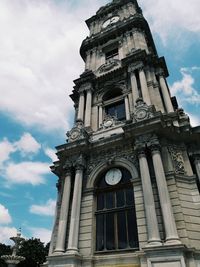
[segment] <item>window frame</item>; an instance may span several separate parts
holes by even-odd
[[[95,246],[94,253],[97,254],[108,253],[128,251],[137,251],[139,248],[139,239],[137,221],[135,200],[133,184],[132,178],[129,178],[131,179],[127,182],[113,186],[109,186],[106,188],[100,188],[96,187],[94,192],[95,196],[95,210],[94,214],[95,218]],[[105,227],[106,216],[103,217],[104,222],[103,231],[104,248],[102,250],[98,250],[97,245],[98,240],[97,239],[97,216],[100,215],[106,215],[109,214],[113,214],[114,220],[114,249],[107,249],[106,246],[106,225]],[[118,237],[119,237],[119,233],[117,224],[118,222],[118,213],[121,213],[119,212],[124,212],[126,222],[126,241],[127,247],[125,248],[119,248],[119,245],[120,241]],[[135,226],[133,230],[136,234],[136,236],[132,236],[135,238],[131,238],[128,233],[130,225],[130,222],[128,222],[128,211],[132,211],[134,216],[133,219],[135,222]],[[115,205],[113,208],[107,208],[105,209],[106,204],[106,200],[105,197],[108,192],[114,193],[113,194]],[[124,205],[120,207],[117,207],[117,192],[122,191],[123,189],[124,195]],[[103,193],[104,197],[104,209],[100,210],[97,209],[97,205],[98,195],[100,194]],[[132,190],[133,196],[133,202],[131,205],[126,203],[127,199],[126,192],[131,189]],[[136,247],[131,247],[130,245],[131,241],[133,243],[137,243]],[[101,176],[100,180],[105,179],[105,175],[101,175]],[[120,169],[122,168],[118,167],[116,167]]]

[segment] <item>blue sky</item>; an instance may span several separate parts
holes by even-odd
[[[0,242],[7,243],[10,236],[15,235],[17,228],[21,227],[24,237],[40,237],[45,243],[49,241],[53,220],[54,209],[56,198],[56,187],[57,177],[50,173],[49,166],[55,158],[54,147],[65,142],[66,138],[65,134],[73,125],[73,104],[68,96],[73,88],[73,80],[77,78],[84,68],[83,63],[79,55],[79,48],[82,40],[89,34],[84,21],[95,13],[98,8],[109,1],[99,0],[36,0],[1,0],[0,5],[0,109],[0,120],[1,124],[0,143]],[[168,80],[172,94],[177,96],[179,104],[190,114],[193,126],[200,124],[199,112],[200,102],[200,19],[199,14],[200,2],[195,0],[186,1],[176,0],[138,0],[150,24],[158,51],[160,56],[165,56],[170,74]]]

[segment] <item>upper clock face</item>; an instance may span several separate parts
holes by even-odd
[[[103,28],[107,28],[106,27],[115,23],[118,21],[119,21],[119,16],[112,16],[114,17],[110,18],[103,23]]]
[[[113,168],[111,169],[107,172],[105,176],[105,180],[108,185],[115,185],[119,183],[121,181],[122,175],[121,171],[117,168]]]

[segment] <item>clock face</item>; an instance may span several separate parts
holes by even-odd
[[[115,185],[119,183],[121,181],[122,175],[121,171],[117,168],[113,168],[111,169],[107,172],[105,176],[105,180],[108,185]]]
[[[79,137],[80,133],[78,130],[73,130],[71,133],[70,138],[74,140],[75,139]]]
[[[119,21],[119,16],[115,16],[111,18],[110,18],[103,23],[103,28],[109,27],[108,26],[113,24]]]

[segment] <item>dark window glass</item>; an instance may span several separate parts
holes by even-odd
[[[106,208],[109,209],[114,208],[114,193],[112,192],[108,192],[110,193],[106,193]]]
[[[122,189],[121,191],[117,191],[116,193],[117,207],[123,207],[125,205],[124,192]]]
[[[129,205],[133,205],[134,201],[134,193],[132,188],[128,188],[127,190],[126,188],[126,204]]]
[[[112,213],[108,214],[106,214],[106,248],[107,250],[111,250],[115,249],[115,239],[114,241],[115,237],[114,230],[115,230],[114,223],[114,214]]]
[[[118,247],[119,249],[123,249],[127,248],[127,235],[126,218],[125,211],[121,212],[118,212],[117,217],[118,238]]]
[[[97,210],[101,210],[104,209],[104,194],[102,193],[98,195],[97,200]]]
[[[134,248],[138,247],[138,239],[137,226],[135,214],[134,210],[128,210],[127,213],[128,230],[129,242],[129,246],[132,248]]]
[[[114,59],[118,59],[118,48],[117,48],[115,49],[114,49],[110,51],[105,54],[106,58],[106,60]]]
[[[112,116],[117,117],[118,120],[122,120],[126,119],[125,109],[125,105],[124,102],[119,102],[121,103],[116,103],[108,106],[105,108],[106,114]]]
[[[96,226],[96,237],[97,235],[96,247],[97,251],[101,251],[104,250],[104,243],[105,245],[104,238],[104,215],[97,215]]]

